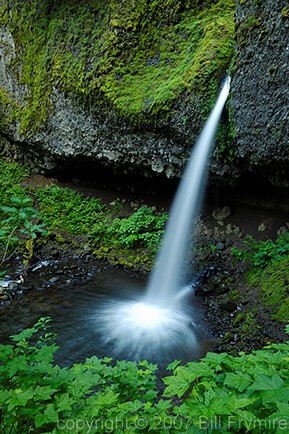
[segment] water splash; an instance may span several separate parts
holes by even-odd
[[[156,362],[173,360],[178,357],[188,357],[188,349],[196,348],[197,344],[197,340],[194,332],[196,325],[192,322],[193,312],[192,307],[180,304],[166,308],[147,304],[140,298],[124,300],[108,300],[102,304],[98,312],[94,317],[95,325],[99,332],[102,328],[102,345],[114,356],[137,360],[148,359]]]
[[[97,326],[101,331],[104,343],[111,346],[114,357],[122,356],[135,359],[152,358],[154,354],[161,353],[164,358],[167,354],[174,357],[186,350],[193,352],[197,351],[198,345],[196,336],[198,324],[192,321],[192,311],[188,315],[185,298],[189,293],[188,288],[184,288],[182,280],[183,270],[186,264],[188,253],[189,240],[193,221],[200,209],[207,177],[208,166],[217,126],[229,92],[231,78],[227,77],[213,109],[201,133],[190,158],[180,185],[171,211],[155,266],[150,277],[146,293],[143,299],[138,300],[118,301],[112,300],[101,306],[95,318]]]

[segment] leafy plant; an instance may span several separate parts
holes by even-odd
[[[111,422],[123,421],[127,427],[134,423],[138,412],[151,402],[157,395],[155,388],[155,374],[156,366],[145,361],[140,363],[120,361],[113,364],[111,359],[105,358],[101,360],[95,357],[86,360],[85,364],[77,364],[70,368],[62,368],[52,363],[54,354],[58,347],[53,342],[51,333],[47,333],[47,319],[42,318],[35,326],[22,332],[18,335],[12,337],[13,345],[0,345],[0,425],[2,434],[31,432],[35,433],[52,432],[67,432],[65,428],[67,421],[75,421],[74,427],[71,432],[77,432],[76,425],[77,421],[89,421],[93,433],[107,432],[107,428]],[[37,341],[33,346],[31,340]]]
[[[42,317],[36,325],[12,337],[12,345],[0,345],[0,428],[2,434],[43,433],[115,433],[197,433],[271,433],[287,432],[289,425],[288,397],[289,391],[289,343],[267,345],[265,349],[234,357],[224,353],[209,353],[199,362],[190,362],[181,367],[179,360],[173,362],[167,367],[172,373],[163,378],[165,388],[163,392],[156,390],[156,366],[146,362],[112,361],[112,359],[91,357],[83,363],[64,368],[54,365],[53,356],[58,347],[53,342],[54,335],[48,331],[48,319]]]
[[[92,198],[88,198],[67,188],[63,188],[53,185],[42,189],[38,189],[36,193],[36,197],[39,203],[40,212],[44,222],[50,230],[62,230],[68,233],[76,235],[86,234],[90,232],[95,224],[103,218],[104,204],[98,199]]]
[[[2,221],[2,226],[0,230],[0,240],[4,245],[4,252],[0,261],[1,266],[6,259],[10,247],[14,246],[18,242],[20,237],[35,239],[37,234],[46,235],[47,233],[42,223],[38,223],[39,217],[39,212],[32,206],[32,199],[25,197],[21,198],[17,197],[12,197],[11,202],[13,206],[2,206],[0,210],[8,217]]]
[[[255,267],[264,267],[270,263],[276,262],[280,260],[289,253],[289,234],[283,234],[278,237],[275,242],[270,239],[263,241],[259,241],[255,240],[252,236],[247,236],[242,250],[234,248],[231,251],[233,255],[242,260],[247,260]]]
[[[149,207],[141,207],[133,214],[126,218],[116,218],[112,223],[108,229],[108,232],[114,241],[125,247],[131,247],[139,245],[153,249],[157,247],[163,234],[165,225],[167,218],[167,214],[165,213],[158,215]]]

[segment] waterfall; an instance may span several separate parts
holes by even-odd
[[[183,357],[198,351],[197,322],[193,307],[183,302],[187,291],[182,280],[183,270],[187,262],[188,254],[189,239],[192,232],[192,224],[200,209],[207,177],[208,166],[217,126],[229,92],[230,80],[228,76],[221,90],[214,107],[196,143],[174,201],[155,266],[151,274],[145,294],[142,298],[137,296],[122,300],[111,299],[100,304],[94,318],[95,329],[102,337],[102,342],[112,356],[128,358],[138,360],[147,358],[158,362]]]
[[[209,117],[197,141],[185,171],[174,201],[170,214],[162,244],[152,273],[148,285],[146,299],[147,303],[164,307],[169,305],[174,302],[174,298],[178,295],[183,283],[181,280],[182,270],[186,264],[187,256],[188,242],[192,226],[192,222],[199,212],[203,197],[204,189],[207,177],[207,170],[215,135],[220,117],[229,92],[230,84],[230,78],[228,77],[225,82],[219,95],[214,108]]]

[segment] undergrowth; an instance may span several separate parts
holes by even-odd
[[[270,315],[272,319],[287,322],[289,319],[289,232],[281,235],[274,241],[270,239],[263,241],[258,241],[249,235],[244,243],[243,249],[232,249],[232,254],[240,260],[249,261],[250,267],[247,273],[247,279],[248,285],[259,289],[259,298],[263,305],[267,307]]]
[[[289,343],[273,344],[264,349],[234,357],[224,353],[209,353],[199,362],[188,362],[182,367],[178,361],[172,362],[162,380],[165,388],[158,389],[156,377],[157,366],[146,362],[115,361],[106,357],[102,359],[92,356],[84,362],[61,368],[52,361],[58,348],[54,342],[54,334],[47,329],[49,319],[41,318],[35,326],[11,337],[12,343],[0,346],[0,427],[3,434],[21,434],[25,432],[42,433],[116,433],[197,433],[274,433],[289,432],[289,408],[288,404],[289,382],[288,360],[289,356]]]
[[[259,268],[263,268],[282,259],[289,254],[289,232],[281,235],[274,241],[270,239],[263,241],[259,241],[255,240],[252,236],[247,236],[243,244],[242,250],[236,248],[232,249],[232,254],[237,257],[241,260],[248,260],[253,267]]]
[[[60,240],[62,235],[68,235],[72,239],[77,236],[81,237],[83,242],[97,258],[110,260],[113,264],[118,264],[131,268],[142,268],[149,270],[159,245],[164,229],[167,218],[167,213],[159,213],[144,205],[126,217],[120,217],[122,209],[121,203],[114,204],[114,206],[107,206],[99,199],[85,196],[67,188],[62,188],[56,185],[34,189],[22,187],[21,182],[30,174],[26,167],[21,167],[13,163],[8,163],[0,160],[1,167],[0,180],[3,176],[3,187],[0,191],[1,201],[3,205],[0,209],[0,248],[2,256],[7,256],[5,250],[8,245],[11,252],[23,249],[20,239],[26,240],[24,234],[34,239],[46,233],[43,227],[43,223],[49,236]],[[16,230],[23,238],[16,236]]]

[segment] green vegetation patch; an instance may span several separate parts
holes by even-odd
[[[200,362],[190,362],[181,367],[180,361],[173,361],[168,367],[169,372],[161,379],[165,387],[158,390],[156,372],[158,367],[148,362],[115,361],[106,357],[101,359],[94,356],[72,366],[60,368],[54,361],[54,354],[58,348],[54,342],[55,335],[48,329],[48,318],[41,318],[35,326],[11,337],[11,344],[0,346],[0,428],[2,434],[31,432],[36,433],[87,432],[98,434],[111,432],[118,433],[154,432],[171,433],[259,433],[288,432],[289,424],[288,414],[289,372],[288,367],[289,343],[272,344],[265,349],[234,357],[224,353],[218,354],[209,352]]]
[[[285,258],[269,265],[260,273],[253,273],[249,274],[249,282],[251,285],[259,287],[259,295],[261,300],[264,305],[270,308],[271,316],[273,319],[285,322],[289,321],[289,256],[286,256]]]
[[[0,204],[9,206],[11,202],[11,196],[18,196],[22,197],[25,195],[23,187],[21,187],[21,183],[29,176],[29,171],[28,167],[20,165],[16,163],[7,162],[0,159],[0,180],[1,184],[0,191]],[[3,217],[0,210],[0,219]]]
[[[23,187],[21,184],[29,174],[29,170],[14,163],[10,163],[0,160],[0,179],[1,183],[0,196],[0,265],[15,250],[22,248],[21,240],[35,239],[37,235],[46,235],[46,230],[55,241],[62,244],[69,239],[73,241],[73,237],[82,237],[84,244],[98,259],[108,259],[111,263],[121,265],[128,268],[135,268],[150,269],[162,236],[167,218],[167,213],[160,213],[145,205],[125,217],[120,217],[122,213],[122,203],[116,203],[107,207],[99,198],[87,197],[70,189],[54,185],[43,188],[32,189]],[[70,236],[64,238],[61,234]],[[30,244],[27,248],[31,252]]]
[[[270,239],[265,241],[257,241],[251,237],[247,237],[245,241],[243,250],[237,249],[232,249],[233,255],[237,256],[239,260],[244,260],[250,262],[250,268],[247,274],[247,280],[249,285],[259,288],[259,296],[262,304],[270,308],[270,314],[273,319],[285,322],[289,320],[289,233],[280,235],[275,241]]]
[[[94,225],[103,220],[105,208],[101,200],[94,198],[89,198],[67,188],[63,188],[56,186],[49,186],[45,188],[40,188],[36,191],[35,196],[39,204],[41,214],[43,219],[49,230],[60,230],[69,234],[76,235],[84,235],[90,233]]]
[[[281,235],[274,241],[270,239],[263,241],[259,241],[255,240],[252,236],[247,236],[244,242],[242,249],[232,248],[232,254],[239,259],[249,261],[252,266],[257,269],[259,268],[263,268],[282,259],[289,254],[289,232]]]
[[[29,2],[18,1],[6,2],[0,7],[0,23],[11,31],[16,45],[17,55],[10,66],[21,83],[28,86],[25,104],[13,108],[14,115],[21,121],[22,130],[27,134],[31,134],[43,124],[52,108],[50,96],[55,86],[66,94],[77,97],[80,102],[98,112],[100,107],[106,110],[114,109],[120,116],[135,123],[142,122],[154,123],[168,116],[173,104],[180,95],[190,91],[201,96],[204,106],[199,108],[207,113],[213,104],[221,79],[233,56],[234,42],[234,22],[235,0],[199,2],[188,0],[155,0],[151,2],[129,0],[122,2],[111,0],[105,2],[96,0],[73,2],[57,2],[33,0]],[[3,94],[1,100],[7,111],[11,110],[11,95]]]

